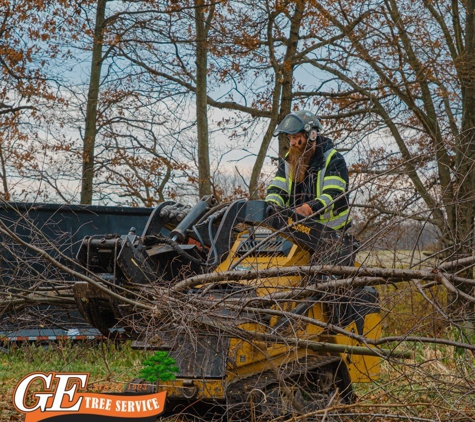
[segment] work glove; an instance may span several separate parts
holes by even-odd
[[[311,215],[314,213],[311,207],[306,203],[304,203],[304,204],[296,208],[296,211],[297,213],[306,217]]]

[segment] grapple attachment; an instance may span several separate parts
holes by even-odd
[[[128,234],[120,236],[116,234],[100,236],[85,237],[77,254],[77,260],[85,273],[97,280],[112,291],[132,298],[137,294],[149,295],[147,288],[154,285],[164,287],[189,276],[203,273],[206,257],[206,251],[200,243],[188,235],[191,226],[195,223],[217,203],[213,197],[206,197],[193,208],[172,202],[164,202],[154,209],[141,236],[136,235],[136,229],[132,227]],[[105,335],[109,337],[113,331],[123,333],[123,329],[117,330],[120,321],[133,315],[134,311],[130,305],[118,303],[107,295],[85,282],[78,282],[74,287],[76,301],[81,312],[88,321]],[[130,337],[136,337],[136,330],[125,330]]]

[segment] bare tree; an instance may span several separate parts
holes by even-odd
[[[83,204],[92,204],[94,172],[96,136],[97,132],[97,121],[99,94],[101,79],[101,73],[103,61],[107,58],[103,56],[104,35],[106,20],[106,7],[109,0],[98,0],[96,6],[94,32],[92,50],[91,66],[89,86],[86,110],[85,126],[83,144],[83,160],[81,196],[80,202]]]
[[[64,34],[64,28],[59,23],[60,11],[70,10],[70,5],[66,2],[61,5],[40,1],[14,1],[1,3],[0,8],[2,18],[0,24],[0,42],[2,46],[0,54],[0,67],[2,74],[0,85],[0,174],[3,199],[12,200],[16,195],[23,198],[41,195],[41,190],[36,173],[43,163],[45,145],[38,141],[41,131],[48,125],[49,111],[55,104],[64,106],[64,100],[56,88],[61,76],[53,64],[61,55],[55,47]],[[39,14],[51,16],[47,22],[37,18]]]
[[[215,4],[207,5],[206,1],[202,0],[196,0],[194,6],[196,34],[196,100],[198,155],[199,189],[199,197],[211,194],[209,143],[207,108],[207,92],[208,52],[209,34],[211,25],[213,21]]]

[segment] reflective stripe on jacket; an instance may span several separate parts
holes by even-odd
[[[317,220],[331,228],[338,229],[342,228],[348,224],[350,220],[349,216],[348,195],[345,195],[348,189],[348,172],[343,156],[334,149],[330,140],[323,138],[326,142],[323,146],[323,155],[314,158],[320,164],[314,164],[320,168],[311,167],[307,170],[313,174],[311,179],[315,186],[311,188],[312,194],[311,200],[308,202],[314,212],[324,209],[321,213],[316,216]],[[283,207],[298,206],[294,202],[293,192],[292,194],[293,182],[290,173],[290,165],[287,160],[283,160],[280,164],[276,175],[269,185],[267,192],[266,201],[277,204],[279,206]]]

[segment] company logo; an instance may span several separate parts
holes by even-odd
[[[300,223],[294,225],[294,222],[292,218],[290,217],[288,217],[288,226],[289,226],[294,230],[298,231],[305,234],[310,235],[311,230],[310,227],[308,227]]]
[[[54,422],[66,421],[71,415],[96,415],[94,422],[109,421],[111,416],[116,421],[124,421],[152,419],[164,411],[166,392],[150,394],[117,395],[113,394],[87,393],[78,391],[87,389],[89,373],[33,373],[26,376],[18,383],[14,391],[13,398],[14,405],[18,411],[25,414],[25,422],[36,422],[55,417]]]

